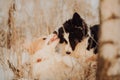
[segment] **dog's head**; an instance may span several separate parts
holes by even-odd
[[[75,48],[79,42],[80,42],[87,36],[88,36],[87,32],[88,34],[88,29],[87,25],[84,21],[80,16],[78,13],[74,13],[72,18],[67,21],[63,24],[64,25],[57,30],[59,31],[55,33],[57,33],[59,38],[60,38],[60,43],[65,43],[66,44],[65,49],[66,53],[69,54],[73,51],[75,50]]]

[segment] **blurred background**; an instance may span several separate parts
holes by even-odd
[[[103,6],[100,8],[100,1],[98,0],[0,0],[0,80],[11,80],[12,72],[10,75],[11,70],[9,70],[9,66],[7,64],[7,59],[10,59],[15,66],[19,66],[20,65],[27,59],[26,54],[24,55],[25,52],[24,47],[25,44],[29,44],[31,41],[44,35],[47,35],[51,33],[55,30],[62,26],[63,23],[67,20],[71,18],[74,13],[74,12],[78,12],[80,15],[85,21],[89,26],[89,27],[95,24],[98,24],[103,22],[105,20],[100,19],[105,10],[100,14],[100,9],[106,8],[106,9],[111,10],[109,6],[109,4],[112,6],[112,3],[117,2],[120,4],[120,0],[110,1],[112,0],[106,0],[106,1],[105,5],[108,4],[108,5],[108,6]],[[118,30],[119,29],[120,30],[119,28],[115,28]],[[116,6],[114,7],[118,7],[120,6]],[[110,14],[106,14],[104,15],[108,15]],[[117,11],[118,9],[115,8]],[[115,4],[113,4],[113,5],[117,5]],[[100,0],[103,1],[105,0]],[[114,13],[114,8],[113,10]],[[117,39],[118,41],[118,36]],[[118,80],[120,79],[115,79]]]

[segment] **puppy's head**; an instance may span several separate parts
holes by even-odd
[[[87,25],[84,21],[80,16],[78,13],[74,13],[72,18],[67,21],[63,24],[63,27],[60,27],[58,30],[58,36],[60,39],[60,43],[65,43],[66,45],[65,50],[67,54],[70,54],[73,50],[74,52],[75,48],[79,42],[80,42],[88,35],[87,32],[88,34],[88,29]]]
[[[44,47],[55,48],[59,42],[59,39],[57,35],[53,33],[54,34],[51,34],[47,37],[44,45],[46,46]]]
[[[59,42],[59,40],[56,34],[51,34],[46,37],[42,37],[37,39],[33,41],[28,45],[25,46],[26,50],[31,54],[33,54],[39,50],[40,50],[44,48],[51,48],[49,49],[53,48],[52,49],[56,47]]]
[[[32,55],[37,51],[43,48],[44,43],[45,44],[46,39],[45,35],[44,37],[40,37],[40,38],[34,40],[28,44],[25,44],[24,46],[28,53]]]

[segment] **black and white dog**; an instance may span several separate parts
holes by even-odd
[[[96,54],[98,50],[98,35],[99,25],[95,25],[89,28],[88,27],[84,20],[83,20],[79,14],[75,12],[73,15],[73,17],[65,22],[62,27],[59,28],[58,31],[53,32],[56,33],[60,39],[60,42],[58,43],[62,44],[64,43],[66,44],[65,48],[66,54],[71,54],[75,49],[78,44],[79,43],[80,43],[86,38],[88,38],[87,43],[86,51],[87,49],[88,51],[92,49],[93,49],[93,53],[94,53]]]

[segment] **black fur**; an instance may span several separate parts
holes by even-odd
[[[84,39],[84,38],[89,37],[88,34],[88,27],[86,23],[84,21],[80,16],[78,13],[74,13],[73,17],[71,18],[73,19],[70,19],[63,24],[63,27],[60,27],[58,30],[58,34],[57,32],[59,39],[60,37],[60,43],[64,43],[68,44],[67,40],[64,38],[64,33],[69,33],[69,36],[68,37],[70,45],[73,51],[75,50],[76,45]],[[98,34],[97,36],[98,32],[98,25],[94,25],[94,26],[90,28],[91,34],[92,36],[95,40],[94,42],[92,38],[89,38],[88,43],[87,51],[88,50],[89,50],[96,47],[97,44],[96,45],[95,41],[97,42],[98,40]],[[96,53],[97,51],[97,47],[94,52]]]
[[[88,45],[87,50],[89,50],[93,48],[94,48],[94,53],[97,53],[98,51],[98,35],[99,29],[99,25],[95,25],[90,28],[90,32],[91,36],[88,41]]]

